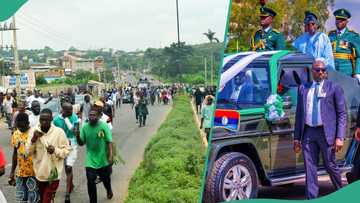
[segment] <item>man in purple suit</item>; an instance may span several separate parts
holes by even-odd
[[[297,154],[302,148],[306,175],[306,199],[312,199],[318,197],[319,190],[318,183],[317,170],[319,158],[321,152],[325,167],[336,190],[342,187],[341,177],[339,169],[335,161],[335,153],[341,150],[346,131],[346,110],[344,94],[342,88],[331,81],[326,80],[327,76],[326,67],[323,60],[318,59],[313,63],[312,70],[313,82],[301,85],[299,89],[294,136],[294,149]]]

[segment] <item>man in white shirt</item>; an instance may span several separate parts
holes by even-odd
[[[294,152],[299,153],[302,149],[303,153],[306,176],[306,198],[309,199],[317,198],[319,193],[318,178],[317,172],[319,159],[319,155],[322,154],[324,166],[329,175],[332,182],[336,190],[342,188],[342,182],[339,169],[335,159],[336,152],[338,152],[342,149],[344,142],[344,138],[346,134],[346,104],[343,89],[335,83],[327,79],[327,71],[325,63],[321,60],[317,60],[313,63],[312,70],[312,74],[314,81],[304,84],[299,87],[298,100],[296,112],[294,136]]]
[[[37,101],[33,101],[31,104],[31,114],[29,114],[29,117],[30,127],[34,128],[38,124],[40,116],[40,109],[41,111],[40,103]]]

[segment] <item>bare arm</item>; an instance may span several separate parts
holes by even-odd
[[[10,178],[13,177],[14,177],[16,166],[17,168],[17,149],[15,146],[13,149],[12,162],[12,164],[10,174]]]

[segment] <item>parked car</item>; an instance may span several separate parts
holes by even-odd
[[[225,56],[216,107],[209,158],[206,172],[207,176],[204,195],[204,202],[219,202],[252,198],[256,198],[259,186],[273,186],[290,184],[305,177],[304,164],[302,153],[296,154],[293,150],[293,138],[297,97],[297,91],[300,84],[312,81],[311,68],[314,59],[308,55],[283,51],[274,51],[258,53],[241,53]],[[347,133],[342,151],[336,154],[337,163],[343,175],[351,170],[353,162],[349,151],[353,137],[357,114],[360,101],[360,86],[354,79],[336,71],[329,71],[328,79],[337,82],[344,90],[347,109]],[[285,115],[281,120],[271,122],[264,117],[265,110],[264,106],[268,97],[277,93],[283,98]],[[247,83],[240,92],[239,100],[235,102],[231,99],[237,76],[242,76],[243,83]],[[323,175],[327,174],[321,162],[318,174]]]

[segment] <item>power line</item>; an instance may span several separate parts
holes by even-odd
[[[58,31],[54,30],[49,26],[48,26],[41,21],[29,16],[25,15],[26,14],[22,14],[19,16],[25,19],[23,20],[26,20],[36,26],[40,27],[45,30],[49,33],[57,37],[67,41],[72,41],[69,39],[70,38],[57,33],[61,33]]]
[[[31,25],[31,24],[19,18],[18,19],[21,23],[22,21],[22,25],[21,26],[28,28],[34,31],[38,34],[43,34],[41,35],[47,38],[47,39],[53,43],[54,43],[54,41],[60,42],[62,43],[66,42],[64,43],[69,43],[68,41],[61,39],[58,38],[44,30],[39,27]]]

